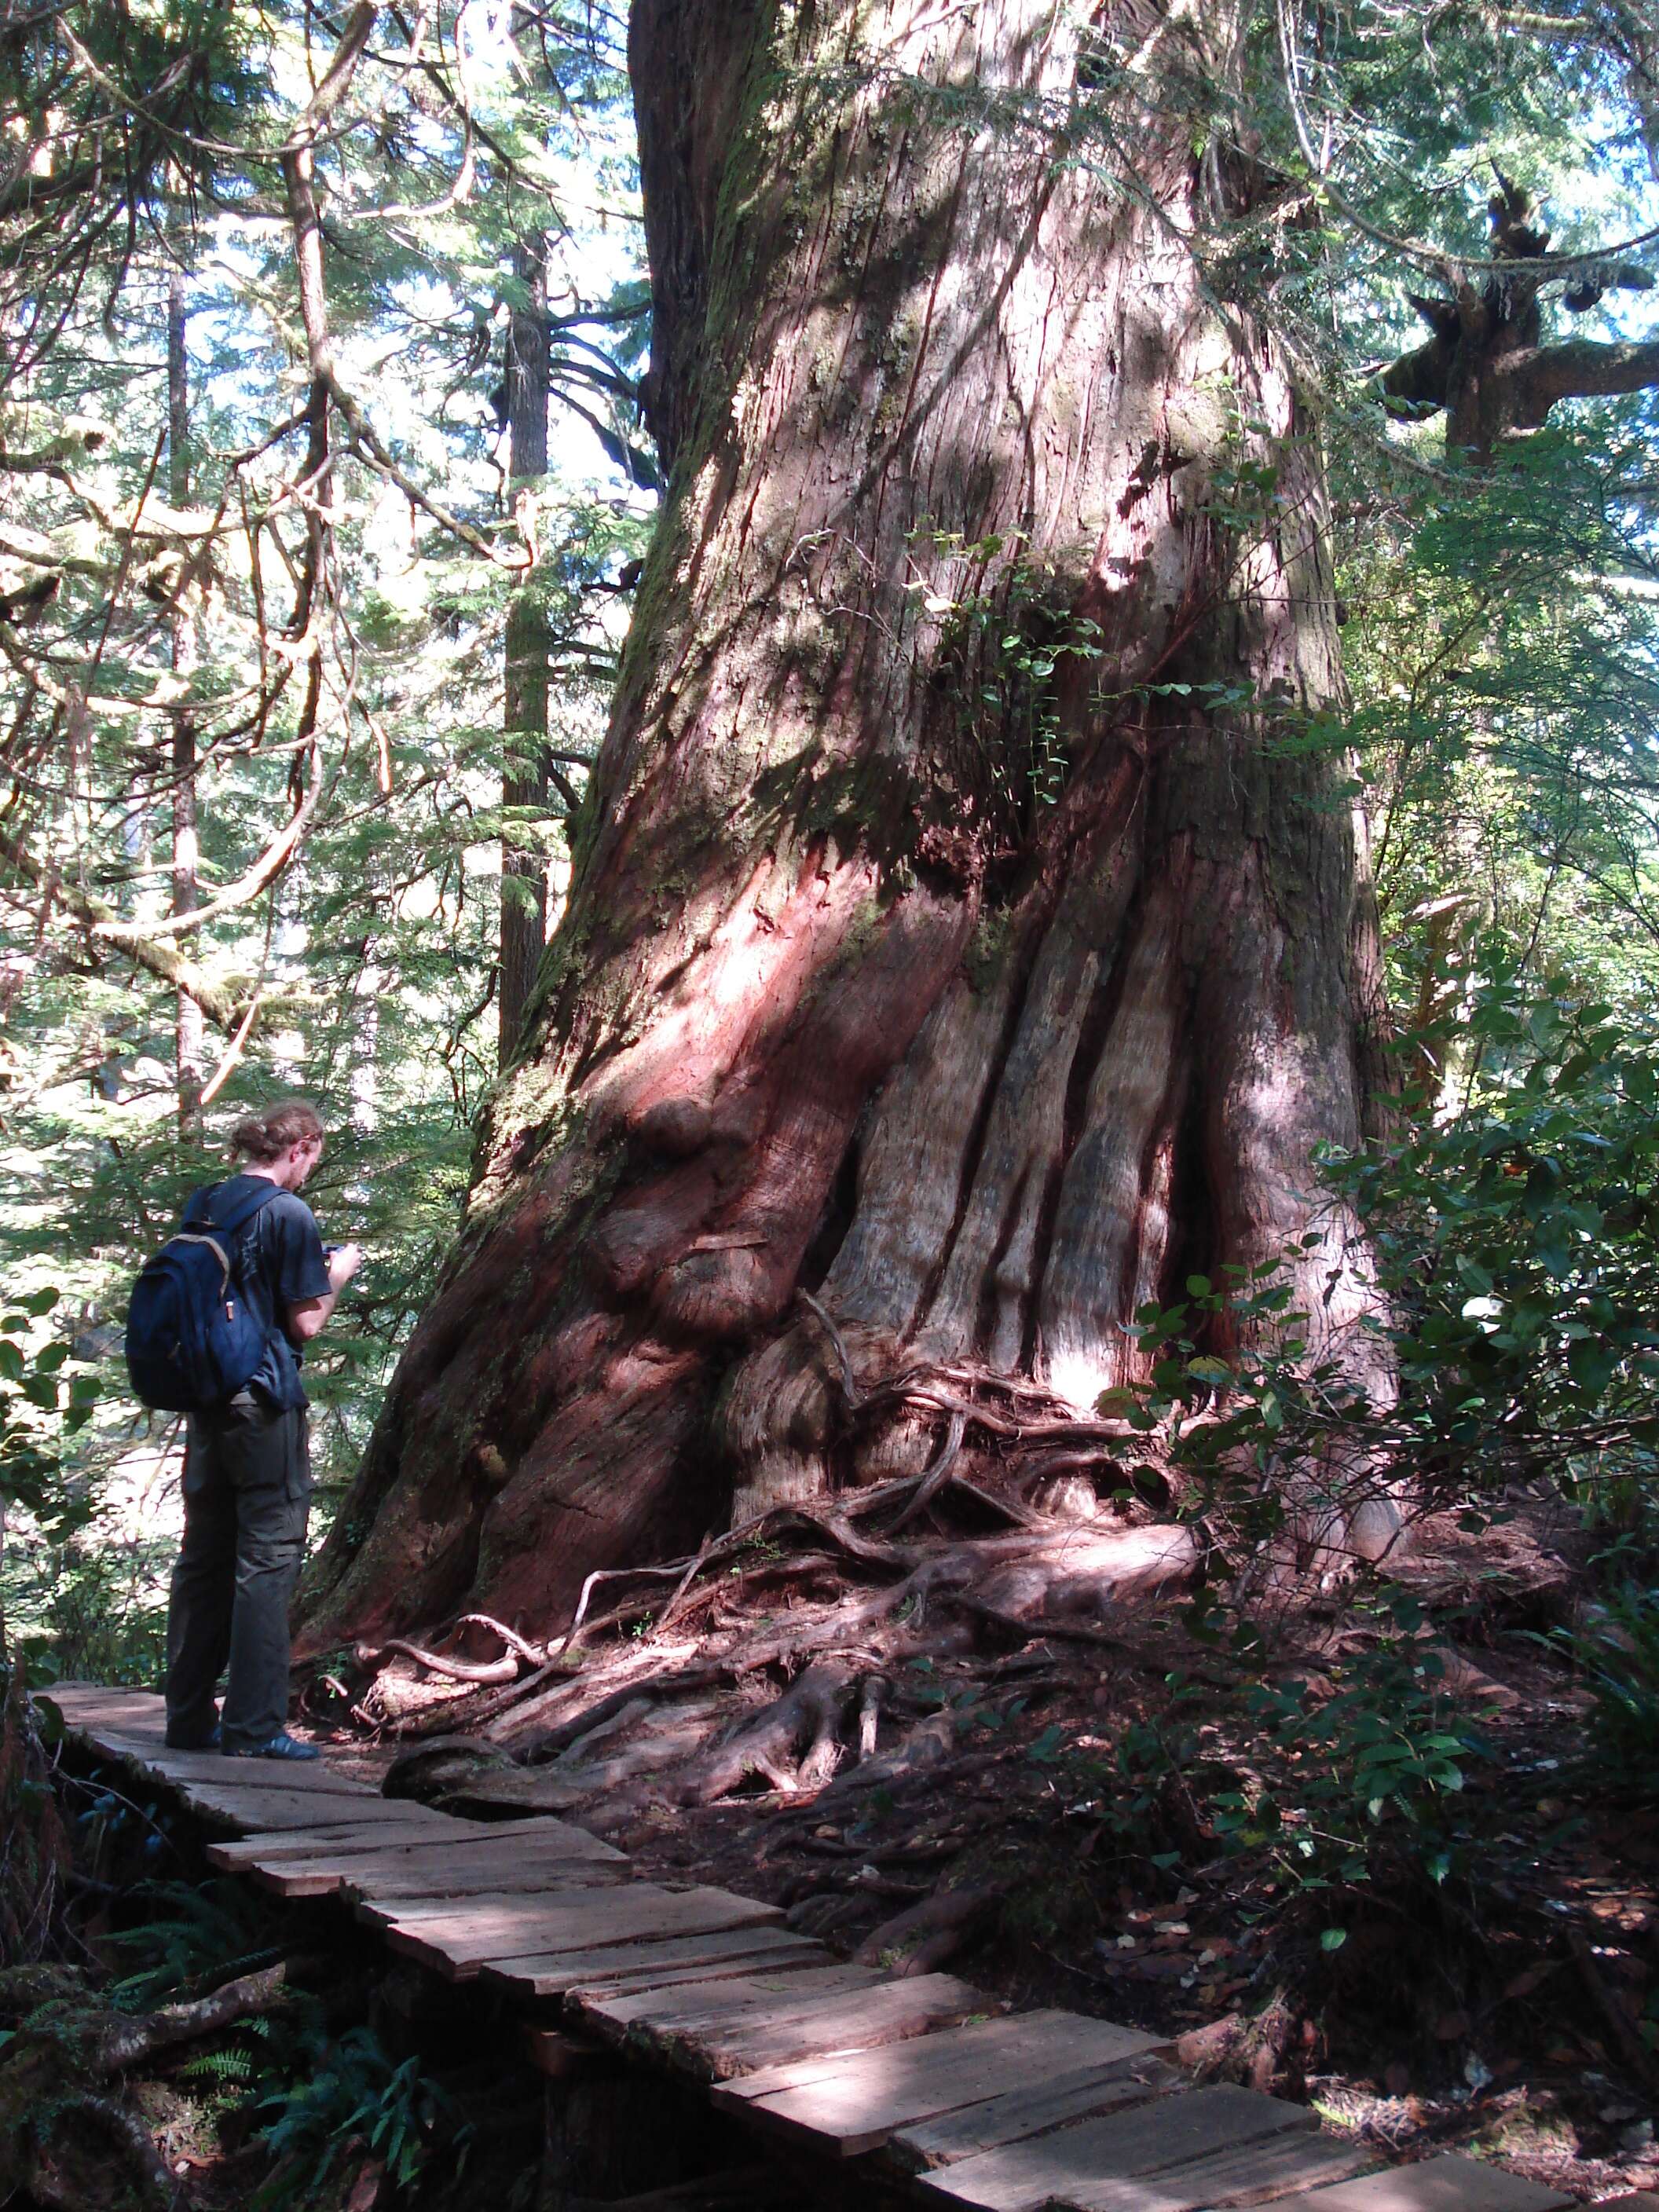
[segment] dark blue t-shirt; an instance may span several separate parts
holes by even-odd
[[[293,1304],[327,1295],[331,1286],[320,1233],[311,1210],[296,1194],[280,1190],[238,1236],[234,1261],[234,1273],[249,1310],[264,1328],[266,1349],[261,1363],[250,1381],[279,1408],[303,1407],[309,1403],[300,1377],[301,1353],[288,1334],[285,1317]],[[241,1184],[261,1179],[237,1176],[218,1188],[240,1198]]]

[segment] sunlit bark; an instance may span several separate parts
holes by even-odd
[[[731,1515],[927,1462],[945,1420],[912,1410],[848,1432],[831,1346],[802,1289],[829,1314],[861,1387],[921,1362],[979,1398],[1012,1388],[1034,1433],[1140,1372],[1133,1310],[1203,1273],[1287,1261],[1314,1347],[1360,1389],[1390,1390],[1356,1225],[1320,1195],[1317,1151],[1360,1139],[1375,992],[1374,927],[1340,762],[1309,737],[1343,696],[1316,431],[1271,330],[1206,289],[1188,241],[1256,188],[1249,162],[1192,127],[1192,107],[1233,53],[1228,15],[1121,5],[1089,31],[1045,0],[794,6],[735,0],[636,0],[632,42],[656,314],[647,398],[672,481],[640,591],[613,718],[577,831],[570,901],[542,970],[532,1041],[486,1117],[466,1231],[411,1345],[309,1597],[309,1638],[439,1614],[468,1595],[524,1624],[556,1622],[592,1567],[696,1538]],[[1022,1449],[967,1425],[968,1455]],[[1380,1502],[1359,1516],[1369,1545],[1393,1517]]]

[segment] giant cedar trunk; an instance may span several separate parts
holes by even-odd
[[[1194,88],[1224,64],[1237,30],[1218,7],[1159,15],[1153,0],[1127,0],[1086,33],[1051,0],[635,0],[631,41],[656,312],[649,394],[672,477],[526,1045],[486,1115],[466,1230],[409,1350],[310,1596],[310,1640],[439,1614],[466,1598],[538,1626],[556,1623],[592,1567],[690,1540],[731,1514],[925,1462],[935,1439],[915,1418],[848,1442],[837,1429],[831,1351],[799,1288],[831,1313],[863,1381],[915,1361],[1038,1382],[1077,1408],[1137,1372],[1130,1316],[1190,1272],[1266,1262],[1288,1244],[1318,1349],[1386,1390],[1353,1225],[1316,1195],[1316,1149],[1358,1137],[1370,921],[1339,771],[1295,738],[1341,690],[1316,437],[1270,330],[1206,289],[1187,241],[1249,190],[1248,165],[1194,149]]]

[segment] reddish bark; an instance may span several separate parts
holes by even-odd
[[[1194,151],[1188,81],[1228,52],[1229,25],[1125,0],[1084,35],[1046,0],[793,6],[749,0],[635,0],[634,63],[656,311],[649,397],[672,480],[578,839],[570,903],[542,970],[530,1046],[485,1117],[466,1229],[410,1349],[308,1598],[310,1642],[433,1618],[465,1600],[537,1628],[556,1625],[592,1566],[680,1545],[736,1512],[929,1463],[945,1425],[911,1409],[847,1441],[831,1347],[795,1292],[814,1291],[866,1384],[917,1359],[1046,1386],[1051,1413],[1135,1374],[1133,1310],[1188,1273],[1267,1262],[1287,1245],[1316,1342],[1365,1388],[1391,1387],[1361,1313],[1370,1282],[1353,1224],[1317,1197],[1316,1147],[1360,1135],[1373,927],[1340,762],[1285,739],[1342,696],[1322,483],[1315,435],[1271,332],[1206,291],[1186,240],[1255,188],[1243,158]]]

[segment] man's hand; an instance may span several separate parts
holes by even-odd
[[[352,1243],[330,1249],[325,1255],[330,1285],[327,1294],[289,1306],[287,1316],[288,1334],[297,1344],[306,1344],[317,1335],[330,1317],[340,1292],[360,1269],[364,1257],[361,1247]]]

